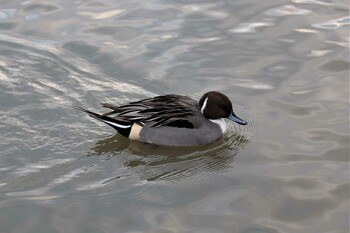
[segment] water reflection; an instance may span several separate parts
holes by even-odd
[[[140,142],[127,140],[118,134],[98,141],[89,154],[90,156],[97,155],[106,155],[108,159],[128,153],[132,155],[122,161],[117,160],[117,163],[120,162],[119,166],[131,168],[136,172],[142,172],[141,176],[143,180],[150,181],[158,180],[181,179],[187,178],[193,175],[197,175],[201,173],[204,176],[209,175],[205,172],[219,171],[222,172],[231,167],[236,155],[250,141],[246,135],[238,133],[231,133],[221,138],[217,141],[205,147],[173,147],[153,145]],[[118,178],[123,177],[119,173]]]
[[[9,0],[0,2],[0,92],[0,172],[0,224],[2,232],[116,232],[173,232],[296,232],[349,232],[349,98],[348,77],[350,68],[348,58],[350,18],[346,1],[307,0],[271,1],[136,1],[30,1]],[[232,130],[219,141],[204,148],[169,148],[128,141],[118,136],[112,136],[96,142],[96,138],[101,138],[101,126],[75,112],[74,106],[89,106],[93,108],[107,99],[119,103],[167,93],[177,93],[198,97],[205,91],[215,89],[226,93],[247,110],[243,117],[251,120],[247,130]]]

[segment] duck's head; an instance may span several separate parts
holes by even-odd
[[[219,92],[213,91],[211,91],[204,94],[199,101],[199,108],[202,114],[208,119],[215,120],[215,119],[226,118],[239,124],[243,125],[247,125],[247,122],[236,115],[233,111],[232,104],[229,98],[225,95]]]

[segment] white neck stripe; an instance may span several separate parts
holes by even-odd
[[[202,115],[203,113],[203,112],[207,104],[208,98],[207,96],[203,103],[201,110]]]

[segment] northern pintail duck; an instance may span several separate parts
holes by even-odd
[[[130,139],[159,145],[182,146],[192,146],[205,145],[213,142],[220,138],[226,129],[226,123],[224,117],[241,125],[247,125],[246,121],[238,117],[233,111],[230,99],[225,95],[219,92],[212,91],[206,93],[200,98],[199,102],[189,97],[174,94],[159,96],[153,98],[149,98],[119,106],[114,105],[110,103],[103,103],[102,106],[113,110],[103,114],[99,114],[79,107],[78,109],[87,113],[92,117],[109,125],[115,129],[122,135]]]

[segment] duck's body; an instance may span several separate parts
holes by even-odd
[[[226,124],[223,118],[227,118],[243,125],[247,124],[245,121],[237,117],[232,111],[232,105],[230,100],[224,95],[218,92],[208,92],[202,96],[199,102],[187,96],[175,95],[169,95],[159,96],[142,100],[124,105],[118,106],[108,103],[101,104],[102,106],[113,110],[103,114],[99,114],[80,108],[79,109],[87,113],[92,117],[101,121],[113,127],[122,135],[131,139],[159,145],[184,146],[190,146],[205,145],[213,142],[220,138],[226,128]]]

